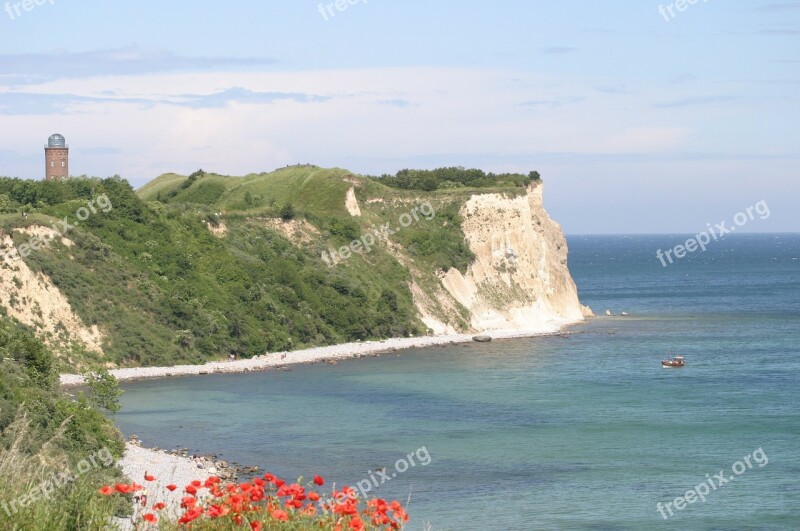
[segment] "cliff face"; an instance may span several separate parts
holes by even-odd
[[[33,271],[21,257],[10,235],[0,232],[0,306],[7,315],[32,328],[40,338],[57,353],[67,355],[75,344],[86,350],[102,354],[103,336],[97,325],[87,326],[73,310],[67,298],[48,276]],[[62,237],[51,228],[35,225],[28,228],[16,230],[25,236],[38,238],[43,241],[59,241],[64,248],[75,246],[72,241]]]
[[[576,287],[567,267],[567,245],[559,225],[551,219],[543,208],[542,197],[543,185],[539,182],[529,185],[526,195],[511,198],[497,193],[473,195],[461,209],[462,227],[467,243],[477,257],[465,274],[453,268],[441,276],[441,282],[447,293],[468,310],[471,328],[476,331],[498,330],[541,331],[553,331],[564,325],[582,320],[591,311],[580,306]]]

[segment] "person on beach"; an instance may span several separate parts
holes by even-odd
[[[141,505],[142,507],[146,507],[147,503],[148,492],[146,488],[142,490],[141,501]]]

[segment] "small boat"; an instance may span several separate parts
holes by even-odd
[[[661,363],[663,368],[680,368],[685,366],[685,360],[682,355],[678,355],[668,360],[663,360]]]

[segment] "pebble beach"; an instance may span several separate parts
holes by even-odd
[[[176,520],[181,514],[181,498],[186,495],[183,488],[195,479],[203,481],[212,475],[210,468],[211,463],[197,461],[191,458],[171,454],[161,450],[154,450],[141,447],[135,444],[127,443],[123,458],[118,463],[127,477],[146,488],[148,496],[147,505],[151,508],[155,503],[162,502],[168,506],[159,514]],[[122,530],[134,529],[134,523],[140,521],[145,512],[141,506],[135,505],[130,518],[118,518],[114,523]],[[155,481],[145,482],[144,477],[145,473],[155,476]],[[171,484],[178,485],[177,489],[171,492],[165,487]]]
[[[286,352],[267,353],[250,359],[210,362],[200,365],[180,365],[169,367],[142,367],[115,369],[108,371],[119,381],[123,381],[227,373],[241,373],[267,370],[290,365],[337,361],[352,358],[356,358],[409,349],[464,343],[474,341],[476,337],[496,339],[506,339],[541,336],[559,333],[562,325],[553,324],[552,329],[522,330],[502,330],[483,333],[479,336],[467,334],[457,334],[389,339],[385,340],[348,343]],[[60,381],[63,386],[76,386],[84,383],[83,376],[74,374],[61,374]]]

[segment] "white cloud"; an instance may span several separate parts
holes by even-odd
[[[76,172],[103,176],[118,172],[139,185],[165,171],[188,172],[198,168],[230,174],[264,171],[295,162],[342,166],[348,161],[368,162],[370,171],[393,171],[398,161],[430,160],[432,164],[454,164],[479,154],[490,154],[493,160],[529,158],[548,153],[619,154],[666,153],[685,149],[692,129],[690,110],[666,112],[652,105],[652,98],[675,99],[690,96],[657,87],[628,94],[595,91],[601,79],[565,80],[557,77],[506,70],[422,67],[288,72],[184,72],[60,79],[26,87],[24,94],[0,86],[0,109],[4,101],[44,106],[40,114],[22,106],[3,118],[7,126],[0,131],[0,142],[19,154],[15,171],[4,172],[37,178],[41,168],[31,162],[50,132],[61,131],[76,150],[70,167]],[[91,151],[110,146],[120,150],[116,153]],[[520,105],[520,102],[557,102],[546,105]]]

